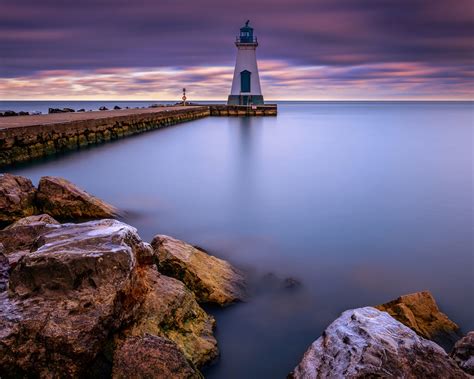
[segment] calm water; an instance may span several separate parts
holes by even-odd
[[[208,118],[156,131],[12,170],[37,182],[42,175],[64,176],[96,195],[127,211],[126,221],[137,227],[142,237],[149,242],[155,233],[168,234],[201,246],[247,271],[251,282],[252,295],[248,302],[213,312],[218,322],[217,336],[222,354],[220,361],[204,373],[211,378],[283,378],[299,361],[304,351],[343,310],[388,301],[402,294],[428,289],[432,291],[442,309],[466,331],[474,329],[473,184],[473,103],[286,103],[280,104],[278,118]],[[277,279],[268,277],[269,272],[280,278],[294,277],[303,283],[300,289],[283,289]]]

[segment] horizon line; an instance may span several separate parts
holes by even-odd
[[[474,102],[474,98],[472,99],[382,99],[378,100],[374,99],[290,99],[286,100],[282,99],[270,99],[265,101],[265,103],[278,102]],[[92,100],[88,99],[0,99],[0,102],[25,101],[40,101],[44,102],[71,101],[81,101],[98,102],[102,101],[109,102],[171,102],[179,103],[180,101],[176,99],[167,99],[163,100],[155,99],[96,99]],[[201,102],[227,102],[227,100],[203,99],[188,101],[188,103]]]

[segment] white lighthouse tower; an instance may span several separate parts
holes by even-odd
[[[257,39],[253,34],[253,28],[249,26],[249,20],[240,30],[240,34],[237,38],[235,44],[238,49],[237,57],[232,84],[231,93],[228,98],[228,105],[243,105],[264,104],[260,83],[256,58],[256,49],[258,45]]]

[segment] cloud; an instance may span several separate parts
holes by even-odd
[[[260,65],[261,77],[264,94],[267,99],[279,100],[292,99],[298,100],[323,99],[343,100],[360,99],[468,99],[473,97],[472,82],[473,73],[471,67],[465,67],[464,77],[470,76],[470,81],[452,76],[449,67],[406,62],[373,64],[350,66],[297,66],[281,60],[261,60]],[[42,71],[31,75],[14,78],[0,78],[0,99],[110,99],[179,100],[182,87],[187,87],[190,100],[225,100],[229,94],[233,71],[233,66],[202,66],[146,68],[118,68],[87,70],[68,70]]]
[[[433,0],[429,2],[422,0],[242,0],[238,1],[220,0],[80,0],[0,0],[0,77],[18,83],[24,78],[43,76],[66,70],[82,77],[109,70],[123,70],[128,73],[137,72],[170,71],[177,75],[174,85],[179,87],[182,81],[191,82],[207,80],[198,87],[206,93],[212,94],[219,79],[209,75],[204,68],[208,67],[228,70],[235,58],[234,37],[244,20],[251,18],[260,42],[258,52],[262,65],[271,62],[282,62],[295,72],[328,73],[331,78],[308,78],[310,91],[303,86],[290,96],[307,97],[314,93],[316,86],[327,82],[333,85],[339,80],[354,86],[355,78],[363,76],[366,83],[373,82],[368,88],[377,87],[385,74],[394,77],[394,65],[403,64],[402,71],[412,75],[415,67],[431,72],[431,78],[438,74],[439,83],[429,80],[431,88],[441,88],[446,95],[465,93],[467,84],[472,84],[474,12],[472,0]],[[270,83],[272,90],[280,87],[285,81],[269,72],[274,81]],[[135,79],[135,86],[150,84],[147,78]],[[421,72],[420,81],[427,81],[428,72]],[[410,86],[415,91],[412,96],[419,96],[421,88]]]

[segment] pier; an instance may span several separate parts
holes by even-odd
[[[114,140],[156,129],[209,116],[277,116],[277,105],[240,106],[218,105],[199,105],[195,106],[178,106],[81,112],[73,112],[22,116],[0,117],[0,168],[16,163],[25,162],[52,155]]]

